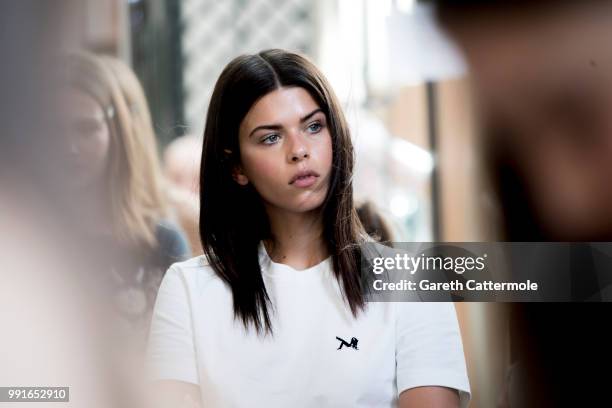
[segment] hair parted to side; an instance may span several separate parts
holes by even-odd
[[[167,202],[163,187],[163,180],[150,116],[144,93],[136,77],[129,68],[121,62],[110,57],[102,57],[84,52],[77,52],[67,56],[67,81],[69,86],[94,98],[103,109],[110,133],[110,147],[107,178],[109,197],[113,215],[113,231],[122,243],[132,245],[154,247],[158,245],[155,233],[157,221],[167,216]]]
[[[331,133],[333,153],[329,189],[322,205],[323,237],[333,260],[333,269],[353,316],[365,308],[365,298],[360,277],[361,256],[359,246],[366,238],[353,204],[352,181],[354,154],[349,129],[340,105],[330,85],[314,64],[300,55],[277,49],[271,49],[256,54],[239,56],[230,62],[222,72],[215,86],[207,113],[200,173],[200,235],[205,255],[217,275],[231,287],[235,317],[241,320],[247,330],[251,325],[259,332],[272,333],[269,298],[265,288],[258,257],[258,245],[261,240],[271,238],[269,223],[261,198],[251,185],[242,188],[232,179],[232,169],[239,163],[240,155],[238,136],[239,126],[250,109],[261,97],[282,87],[301,87],[308,92],[324,112]]]

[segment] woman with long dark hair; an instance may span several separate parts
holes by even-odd
[[[451,303],[367,303],[360,273],[360,245],[369,240],[353,206],[352,186],[353,152],[349,131],[342,110],[328,82],[311,62],[301,56],[280,50],[270,50],[233,59],[221,74],[213,93],[207,115],[201,164],[200,197],[200,234],[205,255],[171,266],[161,285],[152,321],[149,353],[154,376],[173,403],[183,401],[185,395],[205,406],[331,406],[428,406],[447,407],[466,406],[470,394],[455,311]]]

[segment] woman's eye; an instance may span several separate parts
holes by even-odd
[[[313,133],[316,133],[322,129],[322,125],[318,122],[314,122],[308,126],[308,130]]]
[[[277,142],[280,137],[278,134],[271,134],[263,139],[262,142],[262,143],[267,144],[273,144]]]

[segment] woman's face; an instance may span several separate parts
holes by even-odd
[[[234,179],[241,185],[252,184],[263,200],[267,208],[276,208],[292,212],[304,212],[316,209],[322,204],[327,193],[332,164],[332,146],[331,137],[326,118],[320,107],[305,89],[298,87],[283,87],[267,94],[253,105],[241,123],[239,130],[239,137],[241,165],[234,171]]]
[[[61,169],[58,182],[69,189],[75,189],[92,187],[102,182],[106,174],[110,143],[110,130],[107,123],[104,110],[94,98],[77,90],[66,90],[62,95],[62,126],[58,136],[60,142],[58,146],[61,159],[60,165]]]

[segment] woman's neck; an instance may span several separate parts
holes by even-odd
[[[328,251],[323,238],[323,227],[321,215],[319,211],[304,213],[293,213],[275,209],[268,209],[268,215],[273,239],[265,243],[268,254],[274,262],[285,264],[297,270],[304,270],[316,265],[328,257]]]

